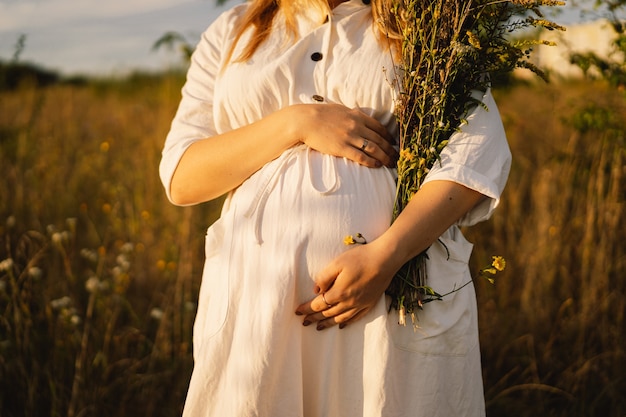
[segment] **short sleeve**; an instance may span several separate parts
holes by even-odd
[[[483,194],[487,197],[458,221],[458,226],[469,226],[488,219],[499,203],[501,194],[507,181],[511,163],[511,155],[499,112],[490,90],[483,95],[482,100],[483,106],[477,106],[467,118],[467,123],[462,125],[459,131],[454,133],[440,155],[440,162],[436,162],[426,177],[425,182],[437,180],[446,180],[458,183]]]
[[[172,201],[170,189],[171,181],[174,173],[182,156],[189,146],[196,141],[216,135],[213,106],[213,97],[215,80],[221,69],[230,44],[228,39],[232,34],[233,21],[242,13],[244,5],[239,5],[219,16],[203,34],[191,58],[191,63],[187,73],[187,78],[182,90],[182,98],[166,139],[159,168],[159,174],[169,200]]]

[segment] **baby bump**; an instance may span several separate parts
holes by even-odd
[[[275,321],[300,323],[293,313],[297,305],[313,297],[313,282],[318,272],[335,257],[349,248],[343,241],[347,235],[362,234],[367,241],[372,241],[389,228],[395,193],[395,184],[392,173],[385,168],[371,169],[344,159],[323,155],[304,146],[300,146],[287,151],[277,159],[269,163],[243,183],[226,201],[221,218],[209,228],[206,240],[206,259],[194,334],[197,347],[207,343],[238,320],[238,315],[229,313],[233,306],[246,305],[249,311],[255,311],[255,322],[268,324],[260,328],[271,328]]]
[[[276,220],[267,224],[268,228],[264,227],[263,232],[272,233],[269,229],[278,230],[279,235],[288,234],[313,243],[318,241],[324,247],[331,241],[338,241],[342,246],[344,236],[360,233],[368,240],[372,240],[389,228],[395,193],[395,185],[391,173],[385,168],[368,168],[346,159],[321,154],[306,148],[297,153],[277,183],[267,202],[266,217]]]
[[[321,154],[303,145],[288,151],[278,159],[267,165],[239,188],[232,200],[246,206],[244,217],[249,220],[258,244],[263,245],[268,244],[285,253],[289,253],[299,248],[310,272],[314,273],[317,265],[323,265],[346,248],[344,237],[361,233],[368,242],[374,239],[389,228],[395,193],[395,182],[389,168],[368,168],[346,159]]]

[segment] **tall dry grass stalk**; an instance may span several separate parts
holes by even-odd
[[[510,267],[493,290],[481,287],[480,320],[488,403],[490,415],[608,416],[621,417],[626,411],[626,378],[626,337],[623,331],[626,326],[626,244],[626,127],[624,120],[626,105],[623,93],[612,91],[605,85],[596,83],[592,86],[580,84],[518,88],[507,94],[501,94],[499,101],[514,156],[514,162],[509,183],[502,200],[503,204],[492,222],[467,231],[469,235],[490,236],[487,249],[477,248],[476,258],[482,258],[495,248],[504,248]]]
[[[204,226],[217,216],[216,203],[194,212],[175,208],[166,201],[157,173],[163,140],[180,97],[181,76],[137,77],[124,81],[94,81],[82,87],[57,86],[46,89],[24,87],[16,92],[0,92],[0,174],[4,179],[0,184],[0,261],[4,262],[0,276],[0,411],[1,416],[83,415],[171,415],[180,412],[191,368],[191,331],[195,309],[195,297]]]

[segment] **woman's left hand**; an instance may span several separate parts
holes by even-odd
[[[302,324],[306,326],[317,322],[317,329],[321,330],[338,324],[342,328],[360,318],[379,302],[380,298],[388,286],[396,270],[392,261],[374,241],[365,245],[355,246],[337,257],[319,273],[316,279],[315,291],[318,295],[296,309],[296,314],[305,316]]]

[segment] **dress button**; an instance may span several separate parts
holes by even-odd
[[[324,101],[324,97],[323,97],[319,95],[316,94],[311,97],[314,101],[318,102],[322,102]]]
[[[313,52],[315,53],[311,54],[311,59],[314,61],[318,61],[322,60],[323,56],[323,54],[319,52]]]

